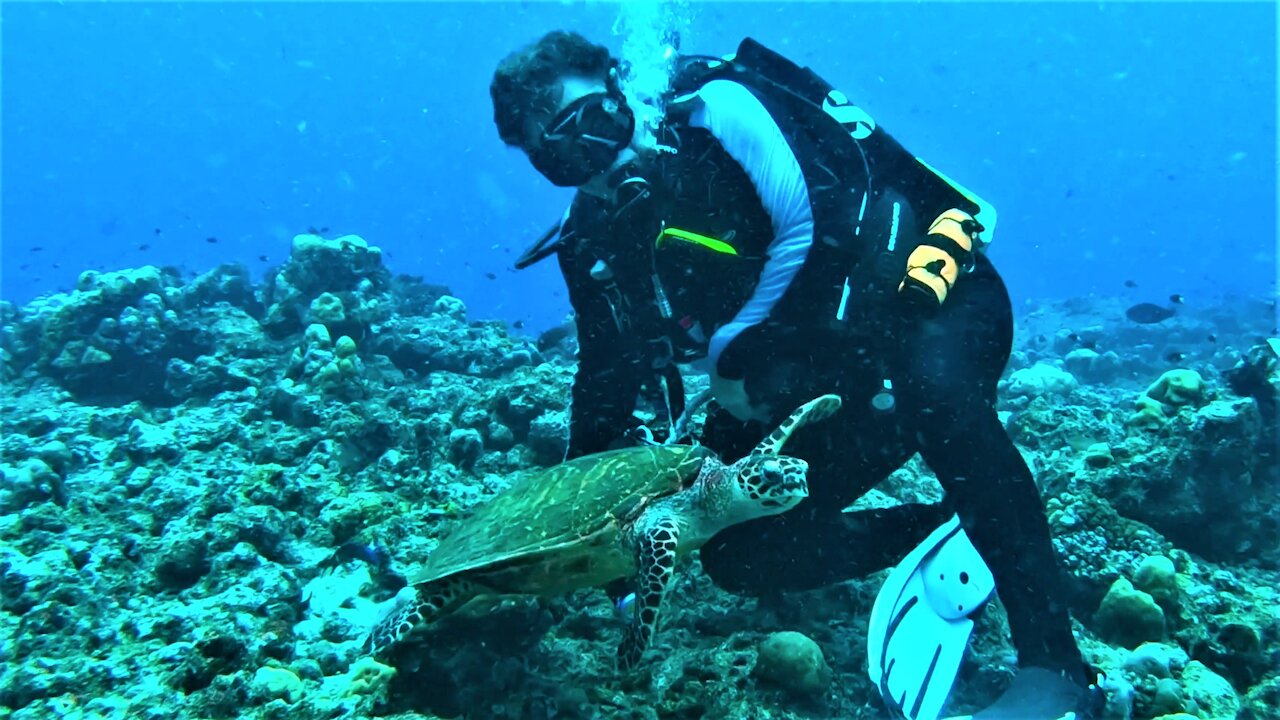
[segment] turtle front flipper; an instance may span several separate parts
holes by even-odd
[[[404,591],[409,597],[397,597],[396,605],[376,623],[365,642],[366,651],[372,655],[377,655],[405,637],[418,625],[432,622],[456,609],[478,593],[474,582],[459,578],[450,578],[443,580],[410,587]]]
[[[834,394],[826,394],[807,402],[788,416],[780,425],[753,450],[753,454],[778,455],[795,430],[802,426],[828,418],[841,407],[841,398]]]
[[[637,536],[637,557],[639,569],[633,615],[618,652],[619,667],[623,670],[630,670],[638,664],[654,633],[662,601],[674,575],[677,552],[679,529],[674,519],[668,517],[640,526]]]

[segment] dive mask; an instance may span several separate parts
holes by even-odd
[[[557,187],[578,187],[608,170],[616,160],[621,150],[630,144],[635,129],[635,115],[619,92],[598,92],[581,97],[566,107],[551,120],[541,134],[538,145],[529,155],[533,166]]]

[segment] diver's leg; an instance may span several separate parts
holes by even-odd
[[[988,259],[979,255],[975,270],[961,279],[937,315],[903,340],[908,381],[903,383],[902,405],[917,422],[923,456],[946,490],[944,504],[958,514],[965,531],[994,574],[996,590],[1008,612],[1010,628],[1021,664],[1064,670],[1077,680],[1084,680],[1084,664],[1071,632],[1063,588],[1062,573],[1053,548],[1044,507],[1030,470],[1000,422],[995,410],[996,384],[1007,362],[1012,342],[1012,310],[1006,289]]]
[[[843,513],[843,509],[895,470],[914,452],[900,444],[887,424],[873,430],[863,409],[847,404],[837,416],[797,431],[783,452],[809,461],[809,497],[792,511],[747,522],[723,530],[702,548],[700,555],[705,571],[724,589],[747,594],[763,595],[783,590],[809,589],[866,575],[892,565],[948,517],[938,506],[908,505],[882,510]],[[747,450],[759,437],[743,437]]]
[[[889,508],[842,513],[839,505],[825,505],[807,501],[795,510],[730,527],[718,534],[702,548],[700,555],[704,569],[716,584],[723,589],[744,594],[762,596],[784,591],[809,590],[867,575],[895,564],[952,514],[940,505],[906,504]]]

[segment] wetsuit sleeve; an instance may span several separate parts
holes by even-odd
[[[569,250],[561,250],[559,260],[575,315],[578,337],[578,365],[572,385],[568,452],[567,459],[603,451],[634,425],[631,416],[636,407],[641,382],[638,361],[632,347],[634,340],[622,336],[605,295],[596,288],[587,267],[581,267],[583,261]]]
[[[1011,631],[1021,665],[1067,670],[1078,681],[1083,681],[1084,665],[1071,632],[1063,589],[1063,576],[1054,551],[1044,507],[1030,469],[999,420],[996,409],[996,384],[1008,360],[1012,339],[1012,313],[1007,291],[988,259],[980,255],[975,270],[954,290],[952,299],[937,316],[914,324],[903,345],[902,410],[915,420],[923,458],[946,490],[945,503],[958,514],[964,529],[993,572],[998,593],[1007,611]]]
[[[750,179],[772,224],[773,238],[765,252],[767,258],[752,294],[731,320],[715,332],[709,342],[708,355],[717,370],[739,379],[744,371],[741,365],[756,353],[735,342],[748,330],[761,324],[770,316],[808,257],[814,238],[814,219],[806,183],[798,160],[779,127],[763,104],[743,85],[727,80],[713,80],[698,92],[698,107],[690,114],[690,124],[707,129],[742,168]]]

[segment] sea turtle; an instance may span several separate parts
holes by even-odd
[[[838,395],[823,395],[798,408],[745,458],[727,466],[705,446],[642,446],[589,455],[525,476],[483,506],[443,538],[428,560],[371,631],[365,647],[377,655],[419,625],[434,621],[479,597],[501,595],[553,595],[634,577],[635,602],[630,623],[617,656],[623,670],[635,666],[652,637],[663,597],[673,575],[677,555],[695,550],[724,528],[747,520],[785,512],[807,496],[807,462],[778,454],[796,428],[831,415],[841,406]]]

